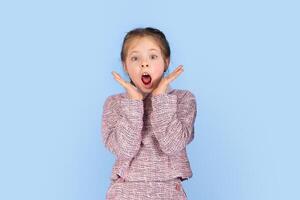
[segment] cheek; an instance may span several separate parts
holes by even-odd
[[[128,68],[128,71],[130,78],[134,80],[139,79],[139,75],[140,73],[138,67],[137,67],[132,66]]]
[[[154,63],[153,63],[152,67],[153,65],[153,70],[154,74],[162,74],[164,72],[165,64],[163,61],[164,60],[160,60],[158,61]]]
[[[126,67],[129,73],[132,73],[137,70],[135,69],[138,69],[138,64],[135,62],[126,62]]]
[[[155,70],[153,70],[152,77],[154,80],[157,80],[161,78],[164,72],[164,68],[162,67],[158,67],[160,68],[155,68]]]

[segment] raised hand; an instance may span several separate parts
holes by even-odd
[[[113,71],[112,73],[114,77],[115,80],[122,86],[123,86],[131,99],[139,100],[143,100],[144,97],[143,96],[138,90],[135,86],[128,82],[122,79],[122,77],[117,73]]]
[[[183,65],[179,65],[174,71],[167,76],[162,78],[159,84],[152,92],[153,96],[155,96],[161,94],[166,93],[166,90],[170,82],[171,82],[177,78],[183,71]]]

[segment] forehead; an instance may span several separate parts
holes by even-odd
[[[145,37],[139,37],[132,39],[128,45],[128,54],[135,52],[138,52],[146,50],[148,51],[152,50],[153,51],[160,51],[160,47],[157,41],[153,38],[148,36],[143,36]]]

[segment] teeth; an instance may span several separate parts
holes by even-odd
[[[150,75],[146,72],[144,72],[143,75]]]

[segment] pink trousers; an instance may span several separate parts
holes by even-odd
[[[186,194],[182,186],[180,179],[174,179],[166,181],[144,182],[130,182],[124,181],[121,177],[119,179],[111,183],[108,189],[106,196],[106,200],[155,200],[187,200]]]

